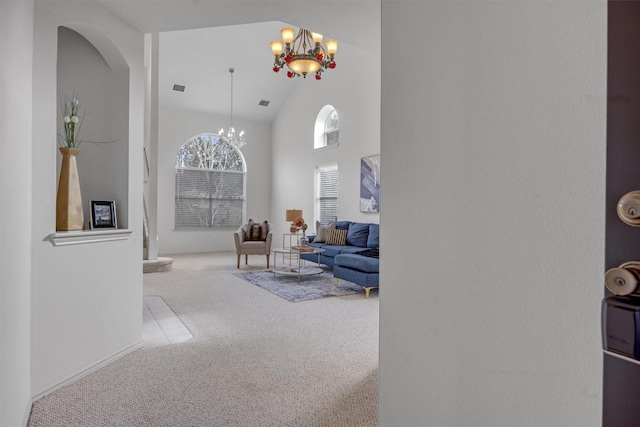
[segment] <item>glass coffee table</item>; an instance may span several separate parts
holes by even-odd
[[[319,267],[320,263],[320,256],[325,250],[320,248],[308,247],[304,247],[304,249],[297,249],[300,248],[295,246],[290,248],[285,248],[271,249],[275,253],[272,271],[275,274],[291,276],[297,276],[299,282],[302,277],[321,274],[324,271]],[[300,253],[311,254],[317,254],[317,267],[309,266],[304,265],[304,260],[299,257]],[[282,266],[277,266],[278,254],[282,254],[283,262]],[[288,264],[285,262],[288,258]]]

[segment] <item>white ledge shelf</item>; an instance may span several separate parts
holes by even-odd
[[[49,239],[54,246],[64,246],[82,244],[105,242],[110,241],[125,240],[129,239],[133,231],[130,229],[108,229],[104,230],[90,230],[68,231],[63,231],[52,233],[48,236]]]

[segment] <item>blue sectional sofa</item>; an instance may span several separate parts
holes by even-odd
[[[333,267],[334,277],[358,284],[364,288],[367,298],[371,289],[379,287],[379,260],[378,256],[379,244],[379,224],[374,224],[353,222],[349,221],[336,221],[336,228],[347,230],[346,242],[345,246],[331,245],[324,243],[313,243],[314,236],[310,236],[310,246],[321,248],[325,250],[320,256],[320,263]],[[314,254],[303,254],[299,256],[307,261],[318,262],[318,256]]]

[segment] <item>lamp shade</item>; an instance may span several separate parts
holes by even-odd
[[[322,67],[314,58],[309,55],[299,55],[300,59],[295,59],[288,64],[289,67],[293,72],[305,75],[311,73],[311,74],[316,72]]]
[[[283,43],[280,41],[279,41],[275,40],[277,41],[272,41],[270,44],[274,55],[278,56],[282,53],[283,47]]]
[[[293,210],[286,210],[286,221],[294,221],[296,218],[304,216],[303,215],[303,211],[301,210],[291,209]]]
[[[284,43],[286,44],[290,44],[293,42],[294,36],[294,29],[292,28],[283,28],[281,31],[282,38]]]
[[[330,55],[335,55],[335,54],[337,51],[338,45],[338,41],[334,39],[328,39],[326,43],[327,47],[327,51],[329,54]]]

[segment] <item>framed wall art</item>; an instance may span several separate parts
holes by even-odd
[[[380,155],[373,155],[375,156],[362,157],[361,162],[360,191],[360,212],[367,212],[378,213],[380,208]]]
[[[115,205],[115,201],[100,201],[90,200],[90,214],[91,218],[90,223],[91,229],[102,229],[117,228],[117,222]]]

